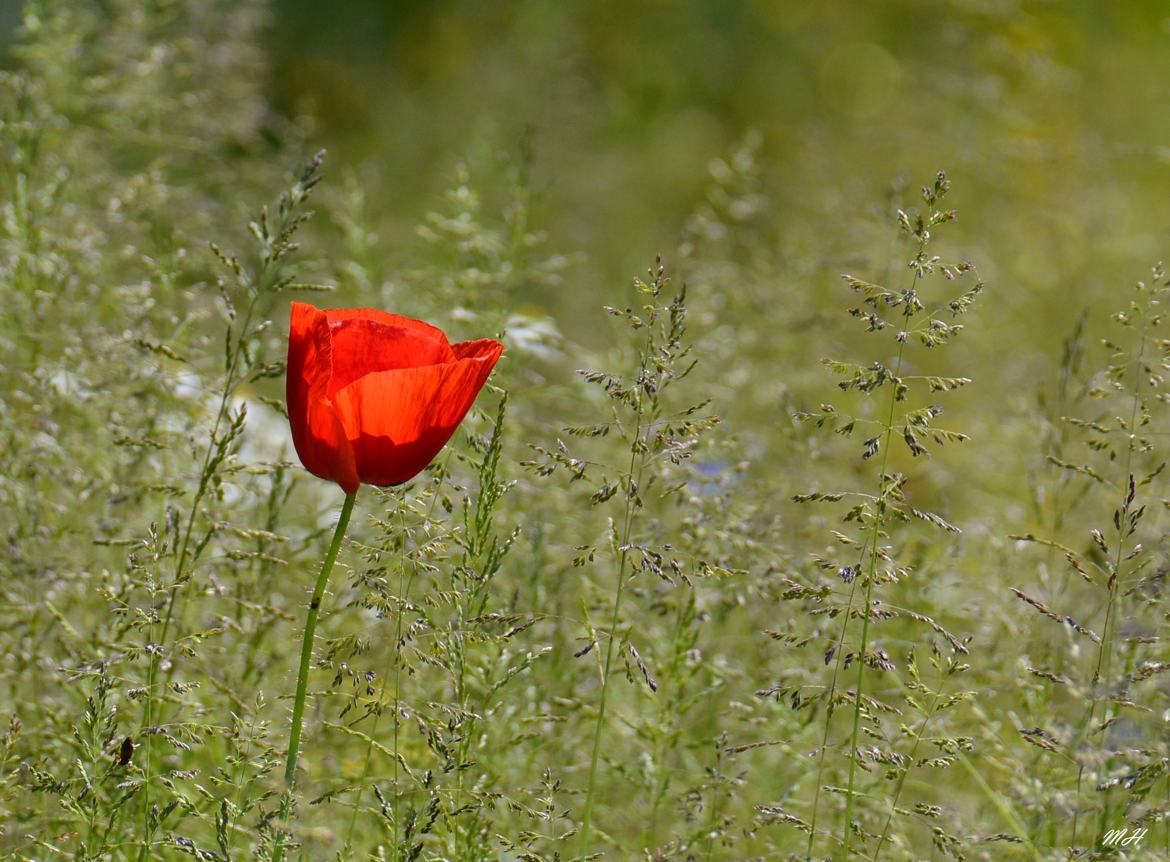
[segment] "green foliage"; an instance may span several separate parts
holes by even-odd
[[[1120,277],[1164,240],[1165,201],[1151,190],[1166,128],[1159,112],[1127,113],[1111,87],[1166,77],[1159,25],[1141,4],[1092,13],[1024,2],[830,13],[809,4],[731,6],[706,0],[626,10],[626,35],[615,37],[612,1],[483,8],[460,1],[399,23],[387,74],[347,86],[363,55],[326,55],[332,30],[302,44],[290,32],[309,7],[220,0],[27,0],[0,82],[0,856],[17,860],[335,859],[440,861],[1159,858],[1170,853],[1164,439],[1170,281],[1163,269],[1119,295]],[[303,611],[343,496],[295,462],[283,410],[286,304],[300,290],[330,304],[379,307],[438,323],[455,339],[498,335],[508,350],[475,408],[434,465],[404,487],[361,490],[313,642],[295,807],[281,782]],[[962,182],[962,222],[942,173],[915,196],[900,179],[883,194],[871,184],[943,151]],[[314,115],[283,119],[268,100],[287,86],[331,96]],[[614,286],[648,245],[668,250],[633,287]],[[1147,829],[1140,847],[1108,845],[1120,827]],[[995,288],[984,298],[980,273],[950,249],[971,250]],[[733,66],[737,101],[708,84]],[[1101,16],[1114,40],[1080,44]]]
[[[1050,536],[1030,533],[1014,537],[1049,549],[1046,566],[1062,570],[1046,572],[1040,597],[1016,586],[1012,593],[1047,620],[1027,665],[1030,713],[1020,735],[1038,749],[1053,777],[1053,787],[1032,803],[1049,809],[1056,804],[1072,812],[1068,833],[1056,835],[1086,853],[1101,845],[1116,819],[1147,825],[1165,818],[1166,803],[1149,795],[1166,773],[1167,753],[1155,728],[1165,695],[1155,681],[1165,666],[1166,656],[1156,632],[1164,619],[1160,587],[1163,581],[1161,513],[1168,507],[1156,488],[1166,463],[1158,429],[1165,398],[1161,397],[1169,344],[1162,335],[1170,281],[1159,264],[1112,317],[1119,330],[1102,340],[1107,363],[1086,382],[1081,406],[1089,415],[1060,417],[1071,428],[1061,442],[1060,454],[1049,454],[1050,473],[1045,477],[1064,496],[1074,496],[1082,513],[1103,523],[1088,529],[1083,549],[1065,531],[1062,508],[1057,508]],[[1084,649],[1068,650],[1069,631],[1084,644]],[[1050,623],[1059,624],[1062,636],[1053,641]]]
[[[963,854],[941,798],[920,802],[913,810],[900,805],[906,781],[914,768],[949,769],[971,746],[968,737],[934,735],[939,713],[967,699],[971,693],[953,690],[953,678],[969,669],[967,638],[954,635],[924,610],[916,610],[903,582],[914,580],[916,565],[904,558],[909,537],[923,523],[942,532],[931,542],[933,554],[947,554],[947,536],[962,532],[941,515],[911,505],[906,492],[912,475],[891,469],[891,446],[900,441],[913,460],[930,454],[928,447],[968,440],[967,435],[934,425],[943,408],[922,400],[971,382],[965,378],[906,373],[907,367],[924,368],[908,350],[913,343],[926,350],[945,345],[964,328],[938,316],[945,311],[952,321],[968,311],[984,285],[979,281],[966,288],[961,283],[976,276],[967,262],[949,264],[931,252],[934,227],[955,220],[955,212],[937,208],[951,187],[942,171],[922,193],[923,209],[897,212],[898,223],[913,245],[910,286],[895,290],[848,275],[843,279],[868,309],[850,308],[849,315],[867,320],[866,332],[892,338],[893,358],[864,366],[824,359],[843,393],[858,392],[880,405],[855,416],[825,402],[816,412],[798,411],[796,418],[846,437],[863,428],[862,460],[876,459],[875,489],[797,494],[796,503],[845,504],[842,531],[831,531],[836,550],[813,555],[808,582],[793,581],[784,598],[799,602],[813,629],[809,635],[768,633],[796,647],[814,644],[831,670],[828,683],[779,684],[760,694],[789,701],[794,709],[820,709],[822,732],[812,755],[817,764],[813,797],[806,818],[773,804],[763,814],[762,823],[790,823],[807,834],[810,857],[822,838],[821,795],[845,796],[840,835],[828,834],[847,859],[853,851],[876,860],[885,848],[896,815],[927,822],[935,847],[958,859]],[[928,684],[920,675],[912,645],[901,660],[875,639],[878,627],[895,620],[917,623],[926,630],[936,679]],[[847,764],[845,786],[831,784],[830,752],[843,754]],[[877,771],[893,786],[884,792],[871,791],[859,782]],[[928,291],[927,278],[942,275],[947,293]],[[923,740],[939,749],[932,758],[918,755]],[[853,691],[842,691],[846,674],[856,666]],[[851,715],[851,722],[832,722],[839,709]],[[911,628],[903,625],[897,640],[904,644]],[[899,593],[883,600],[876,588]],[[892,686],[898,702],[883,693]]]

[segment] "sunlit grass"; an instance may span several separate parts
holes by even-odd
[[[1112,13],[1108,40],[1087,11],[963,6],[927,17],[912,3],[862,17],[800,9],[702,21],[702,5],[677,10],[659,51],[635,51],[568,5],[484,21],[479,84],[516,100],[476,99],[508,120],[468,136],[460,4],[429,37],[449,50],[415,80],[425,111],[383,80],[336,129],[274,111],[268,97],[297,76],[269,85],[265,3],[27,3],[0,92],[0,854],[21,860],[268,859],[279,842],[285,859],[610,860],[1158,858],[1170,852],[1165,617],[1166,272],[1152,266],[1166,241],[1165,116],[1109,87],[1165,86],[1166,53],[1142,5]],[[308,289],[320,306],[369,306],[436,322],[456,340],[494,334],[508,350],[453,442],[411,483],[361,491],[324,598],[308,671],[294,807],[283,782],[305,607],[335,522],[338,490],[306,475],[293,452],[283,405],[288,302]],[[682,108],[721,63],[688,55],[695,42],[715,50],[731,31],[752,107]],[[532,56],[595,64],[546,91],[503,59],[522,35]],[[426,136],[443,154],[395,193]]]

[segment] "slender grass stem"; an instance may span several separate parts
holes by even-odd
[[[405,616],[418,568],[417,560],[412,560],[407,548],[410,535],[406,519],[406,499],[404,495],[399,501],[398,509],[401,540],[399,561],[398,608],[395,624],[394,647],[389,656],[378,695],[378,704],[384,703],[392,669],[394,682],[393,725],[393,794],[391,799],[392,831],[395,848],[399,848],[398,836],[399,818],[398,814],[400,753],[399,744],[401,681],[402,664],[400,650],[403,641]],[[360,813],[365,784],[370,772],[375,743],[383,712],[381,708],[374,717],[363,759],[363,765],[356,798],[347,831],[344,853],[351,853],[357,819]],[[435,488],[426,509],[424,521],[430,522],[440,495],[441,484]],[[445,478],[451,455],[449,450],[439,474]],[[411,562],[409,577],[407,573],[408,561]]]
[[[628,483],[617,575],[617,584],[602,676],[602,685],[599,699],[597,719],[594,730],[586,798],[582,821],[580,849],[582,857],[587,856],[596,786],[596,779],[608,697],[609,684],[626,578],[626,572],[637,490],[640,484],[642,471],[638,458],[642,455],[641,466],[645,464],[644,448],[642,444],[643,418],[643,398],[639,391],[635,414],[635,426],[631,446],[631,454],[627,477]],[[650,343],[648,339],[637,378],[639,387],[646,370],[646,360]]]
[[[239,365],[243,352],[242,347],[257,305],[258,297],[254,295],[243,318],[240,338],[228,368],[223,389],[200,471],[200,480],[186,522],[175,566],[160,635],[155,643],[155,626],[153,615],[150,629],[151,649],[142,725],[144,731],[151,727],[155,719],[154,707],[156,679],[160,670],[162,649],[166,642],[175,613],[178,595],[185,581],[182,574],[190,552],[190,542],[199,508],[208,487],[211,476],[210,467],[217,444],[217,437],[225,419],[230,399],[236,388]],[[143,803],[144,835],[138,858],[139,862],[147,862],[152,831],[150,824],[150,786],[153,754],[148,733],[143,735],[143,760],[144,766]]]
[[[942,693],[943,680],[940,679],[939,688],[934,692],[930,706],[925,716],[915,732],[913,744],[907,757],[906,765],[898,777],[885,822],[872,858],[874,862],[878,862],[883,847],[887,839],[895,812],[907,777],[914,764],[915,757],[922,740],[926,728],[934,717],[935,711]]]
[[[1112,661],[1113,643],[1116,627],[1116,606],[1129,519],[1128,514],[1132,502],[1131,491],[1133,454],[1135,443],[1135,427],[1142,401],[1141,392],[1143,379],[1142,366],[1146,348],[1149,322],[1149,307],[1142,314],[1142,325],[1138,350],[1134,359],[1135,379],[1129,423],[1127,427],[1128,435],[1123,471],[1122,501],[1115,514],[1116,536],[1117,545],[1108,582],[1108,596],[1101,640],[1098,646],[1096,661],[1092,682],[1093,692],[1090,709],[1078,738],[1078,745],[1091,731],[1101,699],[1100,692],[1102,677],[1109,677]],[[1078,803],[1073,812],[1072,845],[1077,846],[1081,794],[1085,767],[1083,761],[1078,766],[1076,796]],[[1107,820],[1109,800],[1106,792],[1102,813],[1102,830]],[[1103,722],[1102,731],[1108,722]]]
[[[866,661],[869,639],[869,626],[871,614],[873,587],[879,555],[878,545],[884,520],[884,500],[879,499],[874,517],[869,554],[869,566],[866,575],[866,584],[858,662],[858,673],[855,691],[849,754],[849,767],[843,841],[844,854],[848,859],[851,849],[852,830],[851,825],[855,788],[856,754],[859,731]],[[888,423],[883,442],[883,458],[879,473],[880,481],[884,483],[896,401],[895,395],[891,393]],[[900,348],[894,372],[896,377],[901,368],[904,348],[904,342]]]
[[[149,735],[143,735],[144,758],[143,798],[142,804],[143,812],[143,837],[138,856],[139,862],[147,862],[151,837],[150,818],[150,801],[149,789],[152,771],[149,741]],[[153,694],[158,667],[157,648],[154,644],[155,617],[152,613],[150,625],[150,640],[152,652],[148,666],[147,679],[147,693],[145,698],[143,722],[143,730],[150,728],[154,722],[153,707]]]
[[[400,778],[400,767],[401,691],[402,660],[400,654],[396,659],[394,669],[394,692],[393,715],[393,750],[394,758],[392,779],[393,783],[393,795],[391,804],[393,820],[393,834],[395,846],[399,847],[399,828],[400,824],[399,801],[401,794],[399,786]],[[401,589],[402,582],[400,577],[400,603],[396,626],[395,651],[400,650],[403,638],[403,620],[414,575],[414,571],[406,582],[405,589]]]
[[[406,575],[407,563],[407,527],[404,513],[400,507],[399,518],[403,541],[400,548],[398,600],[399,605],[396,617],[394,647],[389,654],[378,696],[379,705],[384,701],[393,669],[395,689],[393,709],[394,713],[394,765],[392,806],[394,847],[398,846],[397,834],[398,824],[397,807],[398,795],[398,738],[401,659],[398,646],[402,643],[404,616],[414,576],[413,568],[409,580]],[[374,748],[372,741],[376,740],[382,712],[379,708],[369,735],[371,742],[367,743],[357,794],[347,831],[345,853],[350,852],[363,797],[365,782],[369,774]],[[403,499],[399,507],[406,506]]]
[[[600,757],[600,751],[614,651],[625,583],[625,572],[628,554],[625,546],[628,542],[628,533],[623,538],[623,548],[621,552],[617,575],[618,579],[611,622],[608,635],[606,655],[603,668],[602,686],[599,698],[598,714],[595,726],[585,806],[582,823],[581,842],[582,856],[587,852],[596,786],[597,767]],[[629,523],[627,516],[627,531]]]
[[[828,740],[837,684],[842,668],[844,649],[844,643],[856,593],[857,581],[855,578],[851,588],[840,635],[835,642],[836,659],[829,687],[826,715],[818,758],[818,766],[809,834],[806,850],[806,859],[811,860],[814,847],[825,758],[828,747]]]
[[[847,786],[843,846],[844,857],[849,858],[852,847],[852,820],[856,773],[856,754],[860,725],[867,650],[869,642],[869,626],[872,610],[873,587],[880,553],[879,544],[884,522],[885,506],[885,479],[897,402],[897,387],[891,390],[881,448],[882,459],[879,471],[879,492],[869,540],[869,562],[866,581],[861,637],[859,648],[857,681],[854,696],[854,705],[850,741],[848,782]],[[907,338],[901,338],[893,372],[894,379],[898,379],[903,366]],[[921,270],[916,267],[911,290],[917,285],[921,277]],[[924,238],[920,243],[916,260],[924,253],[926,242]],[[905,320],[909,330],[909,314]],[[843,625],[848,625],[848,617]]]
[[[662,766],[666,758],[665,740],[667,736],[666,729],[670,728],[678,705],[677,700],[681,693],[678,689],[672,687],[672,691],[662,703],[660,714],[662,725],[658,730],[658,736],[655,742],[653,762],[660,773],[654,789],[648,828],[647,837],[652,841],[656,840],[662,800],[665,798],[671,776],[670,772]],[[673,650],[668,670],[668,678],[677,679],[681,657],[678,648],[678,642],[685,624],[687,605],[679,601],[673,637]]]
[[[325,589],[344,537],[356,498],[356,492],[346,496],[330,547],[323,561],[309,604],[304,631],[292,717],[284,777],[286,788],[286,798],[280,809],[280,819],[282,824],[287,822],[291,813],[297,763],[315,630]],[[271,862],[280,862],[283,857],[283,832],[278,832]]]

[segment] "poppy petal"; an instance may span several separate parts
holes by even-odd
[[[440,329],[423,321],[369,308],[346,308],[342,309],[328,309],[323,312],[331,324],[335,325],[342,322],[357,319],[372,320],[383,324],[411,329],[418,332],[427,334],[445,344],[448,342],[445,333]]]
[[[358,473],[365,482],[377,485],[393,485],[409,481],[429,464],[450,438],[470,408],[503,350],[503,345],[489,339],[455,345],[452,350],[460,358],[453,362],[369,373],[337,391],[334,397],[335,410],[353,449]]]
[[[328,320],[325,314],[308,304],[293,302],[291,308],[289,346],[286,381],[286,398],[294,444],[300,460],[310,472],[324,479],[337,482],[347,494],[356,492],[360,484],[353,449],[327,396],[332,370],[332,346]]]
[[[382,371],[450,362],[455,357],[445,337],[436,338],[429,332],[418,328],[386,323],[369,318],[351,318],[330,323],[332,346],[332,377],[327,391],[330,396],[366,374]]]
[[[493,367],[503,350],[503,344],[493,339],[481,339],[477,340],[458,343],[451,346],[452,355],[457,359],[468,359],[475,358],[489,360]]]

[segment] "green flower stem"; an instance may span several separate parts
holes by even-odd
[[[323,561],[311,598],[305,624],[292,717],[285,772],[287,796],[280,813],[280,821],[287,822],[291,812],[297,762],[307,690],[309,668],[311,660],[315,631],[323,596],[349,522],[357,492],[346,495],[330,547]],[[272,862],[281,862],[283,855],[283,842],[279,833],[272,857]]]

